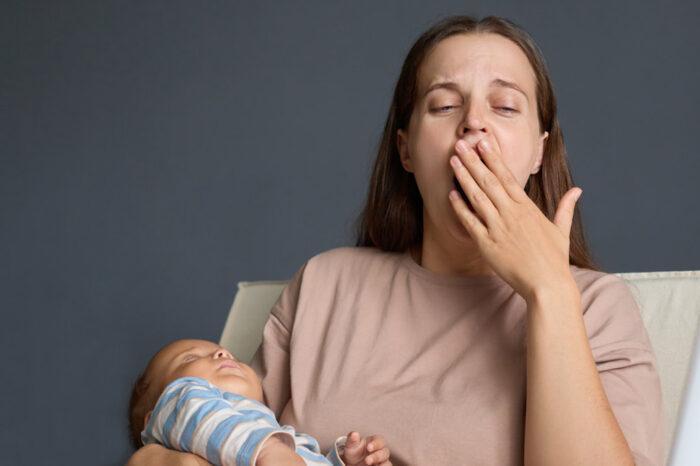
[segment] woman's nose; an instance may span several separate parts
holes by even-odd
[[[214,352],[214,359],[218,359],[223,358],[233,359],[233,357],[229,351],[224,348],[220,347]]]
[[[467,104],[465,117],[462,123],[461,134],[465,135],[470,132],[476,133],[481,132],[486,132],[486,124],[484,114],[484,110],[481,104],[474,101],[472,101]]]

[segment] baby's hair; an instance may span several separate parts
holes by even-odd
[[[141,432],[143,429],[144,421],[147,414],[154,407],[156,400],[154,398],[148,371],[148,369],[139,376],[134,385],[131,394],[129,405],[129,434],[131,443],[135,450],[140,449],[143,445],[141,438]]]
[[[154,408],[159,395],[157,384],[152,379],[151,375],[153,362],[160,351],[160,349],[148,364],[143,372],[138,378],[133,386],[130,398],[128,412],[128,421],[129,435],[132,446],[137,450],[143,446],[141,438],[141,433],[147,413]]]

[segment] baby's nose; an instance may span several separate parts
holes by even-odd
[[[214,357],[215,359],[224,358],[234,359],[233,358],[233,357],[229,351],[224,348],[219,347],[216,351],[215,350]]]

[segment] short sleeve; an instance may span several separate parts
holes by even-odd
[[[290,399],[290,359],[289,348],[294,318],[303,276],[306,264],[301,267],[283,290],[278,300],[273,307],[269,317],[264,327],[262,343],[254,355],[251,365],[261,381],[265,403],[275,414],[279,418]]]
[[[603,275],[582,291],[582,302],[584,310],[584,320],[592,352],[601,381],[614,414],[624,434],[638,466],[663,465],[665,435],[663,402],[657,362],[635,298],[625,283],[614,275]]]

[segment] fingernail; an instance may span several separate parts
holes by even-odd
[[[578,192],[576,195],[575,199],[578,200],[581,196],[582,195],[582,191],[580,188]]]
[[[460,159],[456,156],[452,156],[450,159],[451,164],[455,167],[458,167],[463,166],[463,165]]]
[[[459,151],[463,151],[462,152],[467,150],[467,145],[463,140],[459,140],[456,145],[456,147]]]
[[[490,145],[487,141],[482,139],[482,140],[479,141],[478,145],[480,149],[485,150],[490,150]]]

